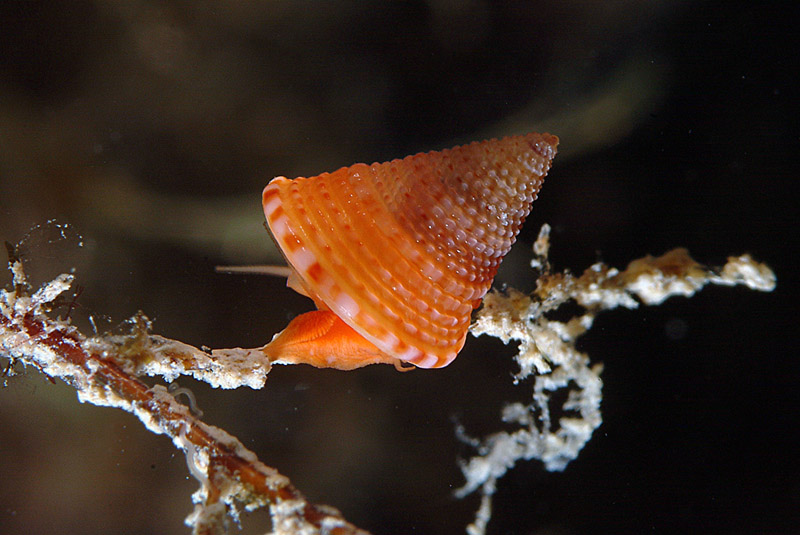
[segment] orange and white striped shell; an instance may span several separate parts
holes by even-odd
[[[355,338],[364,340],[366,356],[345,356],[337,363],[336,349],[311,364],[349,369],[374,362],[407,362],[426,369],[449,365],[464,345],[472,310],[478,307],[490,287],[501,260],[509,250],[540,189],[556,152],[557,136],[533,133],[464,145],[447,150],[422,153],[384,163],[358,164],[309,178],[275,178],[264,188],[262,202],[270,231],[297,278],[288,284],[312,298],[320,310],[330,312],[329,322],[342,321]],[[297,337],[302,325],[279,334],[265,350],[279,351],[281,336]],[[314,338],[315,334],[300,334],[301,339]],[[316,321],[310,322],[314,329],[320,328]]]

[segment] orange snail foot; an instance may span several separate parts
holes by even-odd
[[[399,370],[406,370],[398,359],[384,353],[358,333],[332,312],[325,310],[318,310],[302,314],[293,319],[286,328],[273,338],[273,340],[261,349],[273,363],[286,364],[307,364],[320,368],[334,368],[342,370],[350,370],[371,364],[382,363],[393,364]]]

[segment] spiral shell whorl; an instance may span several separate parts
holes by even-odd
[[[471,312],[488,290],[502,257],[508,252],[541,186],[556,150],[557,137],[546,134],[530,134],[468,144],[448,150],[418,154],[384,163],[358,164],[314,177],[289,180],[279,176],[266,187],[263,194],[264,211],[273,236],[289,262],[301,278],[305,289],[321,308],[327,307],[383,352],[425,368],[445,366],[453,360],[464,344]]]

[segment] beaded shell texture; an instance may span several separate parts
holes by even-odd
[[[263,190],[262,203],[270,232],[293,271],[289,285],[312,298],[324,316],[324,325],[344,322],[341,326],[359,349],[352,355],[341,355],[351,350],[334,347],[307,357],[310,364],[348,369],[375,362],[406,362],[426,369],[449,365],[464,345],[472,310],[478,307],[490,287],[502,258],[507,254],[542,185],[556,151],[558,138],[548,134],[532,133],[464,145],[446,150],[422,153],[383,163],[357,164],[317,176],[290,180],[278,176]],[[302,315],[264,348],[268,354],[280,353],[295,340],[316,340],[327,327]],[[302,361],[307,347],[294,345],[297,354],[288,360]]]

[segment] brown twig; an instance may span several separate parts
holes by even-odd
[[[76,388],[80,399],[98,405],[116,406],[135,414],[151,431],[168,435],[185,452],[190,469],[202,484],[201,492],[196,494],[196,509],[188,520],[197,534],[225,533],[230,518],[238,518],[238,507],[253,509],[269,505],[275,534],[310,533],[340,535],[368,533],[345,521],[335,509],[308,503],[300,491],[284,476],[261,462],[235,438],[221,430],[200,421],[161,386],[150,387],[129,373],[120,363],[132,358],[147,359],[147,355],[131,355],[130,347],[116,353],[114,349],[124,347],[113,344],[98,345],[97,339],[89,339],[68,322],[49,317],[46,313],[49,304],[70,286],[73,277],[64,274],[30,296],[23,292],[24,275],[20,263],[14,262],[11,268],[15,275],[15,291],[3,291],[0,297],[0,353],[9,358],[37,368],[50,378],[61,378]]]

